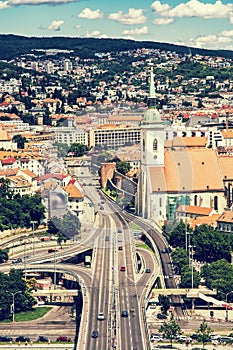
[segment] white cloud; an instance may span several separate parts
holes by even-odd
[[[198,36],[194,38],[191,38],[187,40],[181,40],[175,44],[182,45],[184,45],[201,48],[210,49],[219,49],[232,50],[233,42],[233,30],[230,31],[224,31],[216,35],[217,34],[211,34],[204,36]]]
[[[170,18],[158,18],[154,20],[153,23],[159,25],[166,25],[174,22],[174,19]]]
[[[64,22],[63,20],[56,20],[52,21],[52,22],[48,28],[50,30],[56,31],[60,31],[61,30],[61,26],[65,23]]]
[[[230,31],[224,31],[220,34],[227,37],[229,36],[232,36],[233,38],[233,30],[228,30]]]
[[[101,33],[99,30],[95,30],[89,33],[88,31],[85,36],[85,37],[89,37],[87,38],[94,37],[98,37],[102,34]]]
[[[99,9],[95,10],[91,10],[90,8],[86,8],[79,14],[78,15],[79,18],[94,19],[98,19],[103,18],[103,14],[104,15]]]
[[[50,4],[63,4],[68,3],[77,2],[80,0],[9,0],[8,3],[10,5],[16,6],[23,5],[33,5]]]
[[[147,20],[146,16],[144,16],[144,10],[142,9],[129,8],[128,13],[123,14],[121,10],[118,11],[118,12],[110,14],[108,18],[125,24],[142,24],[146,22]]]
[[[0,1],[0,10],[4,9],[9,7],[8,2],[9,1],[2,2],[4,1]]]
[[[122,33],[122,34],[127,35],[144,35],[148,34],[148,28],[149,27],[145,26],[144,27],[127,30],[124,30]]]
[[[79,29],[83,26],[80,25],[77,25],[73,28],[78,29]]]
[[[163,17],[167,17],[171,18],[178,17],[200,17],[205,19],[212,18],[227,18],[232,19],[233,15],[233,3],[223,4],[221,0],[216,0],[215,4],[207,4],[198,0],[190,0],[185,3],[181,3],[173,8],[172,8],[167,4],[161,4],[160,1],[154,1],[151,6],[155,13]]]

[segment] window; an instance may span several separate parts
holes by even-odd
[[[197,206],[197,195],[195,195],[194,198],[194,206]]]
[[[145,140],[143,138],[143,152],[145,152]]]
[[[159,206],[162,207],[162,198],[159,198]]]
[[[158,143],[157,139],[154,139],[153,144],[153,151],[157,151],[158,149]]]
[[[216,195],[214,198],[214,210],[216,210],[217,212],[218,208],[218,198]]]

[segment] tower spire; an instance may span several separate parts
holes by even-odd
[[[155,88],[154,79],[153,64],[151,64],[150,71],[150,87],[149,96],[150,98],[154,98],[156,97],[155,94]]]
[[[156,93],[154,79],[153,64],[150,64],[150,82],[149,89],[148,104],[147,102],[148,108],[144,116],[144,118],[142,124],[147,124],[147,125],[156,123],[161,122],[161,116],[159,112],[156,107]]]

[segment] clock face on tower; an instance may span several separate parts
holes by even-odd
[[[154,155],[154,159],[157,159],[157,155]]]

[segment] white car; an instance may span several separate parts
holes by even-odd
[[[105,318],[105,316],[103,312],[100,312],[97,317],[98,320],[104,320]]]
[[[163,338],[159,335],[151,335],[150,341],[153,342],[163,341]]]

